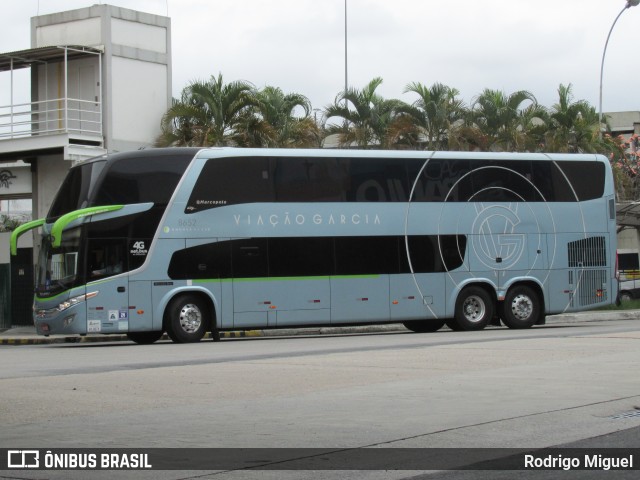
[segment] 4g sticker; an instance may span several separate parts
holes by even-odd
[[[137,241],[135,242],[134,242],[130,250],[130,255],[137,256],[145,256],[148,254],[148,250],[145,241]]]

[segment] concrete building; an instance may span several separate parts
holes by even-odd
[[[624,112],[612,112],[604,114],[608,121],[613,135],[615,136],[619,135],[623,135],[627,140],[634,135],[640,135],[640,111],[628,111]]]
[[[160,120],[171,104],[171,31],[169,18],[107,5],[95,5],[85,8],[31,18],[31,45],[28,49],[0,54],[0,77],[4,99],[6,94],[4,85],[8,85],[10,102],[0,106],[0,215],[6,215],[9,208],[19,200],[28,205],[34,219],[46,216],[55,195],[69,168],[75,163],[104,153],[136,149],[149,146],[160,132]],[[0,311],[0,325],[30,324],[33,284],[32,259],[40,247],[24,239],[16,257],[8,258],[8,252],[0,249],[0,295],[3,307]],[[0,238],[8,245],[5,233]],[[10,314],[7,299],[12,301]]]

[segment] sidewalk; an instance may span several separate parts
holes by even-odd
[[[264,337],[271,336],[358,334],[366,333],[403,332],[409,331],[400,323],[394,324],[373,325],[361,326],[298,328],[234,331],[227,331],[219,333],[221,338]],[[0,345],[27,345],[61,343],[82,343],[105,342],[130,341],[125,334],[100,335],[96,334],[82,336],[76,335],[52,335],[48,337],[36,335],[34,326],[18,326],[0,332]],[[627,310],[623,311],[580,312],[548,316],[547,325],[570,323],[623,320],[640,320],[640,310]],[[168,336],[164,334],[161,340],[169,340]],[[211,335],[207,333],[204,338],[209,339]]]

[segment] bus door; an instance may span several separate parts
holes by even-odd
[[[106,333],[127,332],[129,328],[129,286],[128,275],[124,274],[128,269],[127,238],[89,238],[87,245],[87,293],[97,292],[96,296],[91,296],[87,301],[87,333]]]

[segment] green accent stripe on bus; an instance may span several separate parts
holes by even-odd
[[[89,216],[97,215],[102,213],[106,213],[122,209],[125,205],[108,205],[106,206],[102,206],[90,207],[70,212],[62,216],[56,220],[51,229],[52,245],[55,248],[60,247],[62,238],[62,232],[72,221]]]
[[[41,226],[45,223],[45,219],[44,218],[36,220],[21,225],[14,229],[10,237],[10,253],[13,257],[17,255],[17,248],[18,238],[25,233]]]
[[[377,274],[365,274],[361,275],[342,275],[320,276],[281,277],[260,277],[238,278],[210,279],[195,279],[191,281],[194,283],[209,283],[218,282],[222,283],[231,282],[264,282],[287,281],[312,280],[347,279],[353,279],[378,278],[381,276]]]

